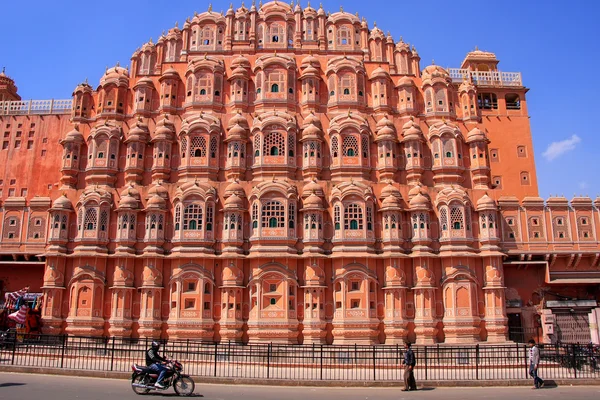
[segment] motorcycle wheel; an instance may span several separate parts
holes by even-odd
[[[180,396],[191,396],[193,393],[195,388],[195,384],[193,380],[188,376],[181,376],[173,382],[173,387],[176,393]]]
[[[132,381],[132,389],[136,394],[141,395],[147,394],[150,390],[148,389],[133,386],[133,384],[139,384],[147,386],[149,383],[149,377],[146,375],[137,375]]]

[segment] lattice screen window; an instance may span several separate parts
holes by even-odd
[[[195,80],[196,86],[193,93],[197,96],[204,96],[211,95],[213,82],[213,77],[212,73],[202,72],[204,73],[197,73]]]
[[[445,90],[443,89],[438,89],[435,96],[436,98],[436,104],[438,111],[446,111],[446,97]]]
[[[267,71],[267,87],[269,92],[274,93],[285,93],[285,81],[286,75],[284,71],[279,70]]]
[[[295,208],[295,203],[292,201],[290,201],[288,205],[288,227],[290,228],[294,228],[295,226],[295,215],[296,217]]]
[[[110,140],[110,159],[115,161],[119,143],[117,139],[114,139]]]
[[[260,144],[261,138],[259,133],[258,133],[254,135],[253,143],[254,149],[254,155],[255,157],[259,157],[260,156],[260,152],[261,146]]]
[[[187,91],[186,93],[188,97],[192,96],[192,94],[194,91],[195,86],[194,83],[194,75],[190,75],[187,80]]]
[[[266,40],[267,43],[285,43],[285,38],[284,36],[285,32],[284,28],[281,24],[275,23],[273,23],[269,25],[268,30],[267,28],[268,34]]]
[[[293,157],[295,154],[295,148],[296,144],[295,139],[295,134],[293,133],[288,133],[288,155],[289,157]]]
[[[384,214],[383,221],[384,225],[384,229],[389,229],[390,227],[390,218],[388,214],[386,214],[385,216]]]
[[[96,230],[97,228],[98,213],[96,208],[89,208],[85,210],[84,229],[87,230]]]
[[[440,147],[441,142],[440,139],[434,139],[432,145],[432,150],[434,159],[439,159],[440,157],[439,152],[440,154]]]
[[[60,228],[62,230],[66,230],[67,228],[67,216],[65,215],[63,215],[61,219],[61,223]]]
[[[78,209],[77,216],[77,227],[78,231],[80,231],[84,228],[83,223],[84,215],[84,211],[83,207],[81,207]]]
[[[447,208],[448,207],[444,206],[440,209],[440,224],[442,232],[447,231],[448,229],[448,219]]]
[[[357,204],[353,203],[346,206],[344,212],[344,230],[363,230],[363,220],[364,216],[362,207]]]
[[[257,228],[258,226],[258,204],[255,202],[252,207],[252,226],[253,228]]]
[[[369,140],[368,136],[364,135],[362,135],[361,138],[361,147],[363,158],[367,159],[369,156]]]
[[[372,206],[368,205],[367,204],[366,210],[367,230],[372,231],[373,229],[373,210]]]
[[[212,205],[208,205],[207,207],[206,218],[206,230],[208,231],[212,231],[213,229],[213,224],[214,210]]]
[[[347,157],[354,157],[358,156],[359,152],[358,147],[358,141],[356,136],[352,135],[347,135],[343,137],[343,155]]]
[[[106,210],[102,210],[100,214],[100,230],[101,232],[105,232],[107,230],[108,220],[108,213]]]
[[[340,210],[340,206],[338,205],[336,205],[334,209],[334,220],[335,230],[339,230],[340,229],[341,215]]]
[[[206,138],[203,136],[195,136],[191,138],[190,151],[190,157],[206,157]]]
[[[329,76],[328,81],[328,83],[329,95],[332,99],[335,94],[335,77],[336,76],[333,75]]]
[[[217,158],[218,144],[216,136],[212,136],[210,140],[210,157],[212,158]]]
[[[411,220],[412,218],[412,223],[413,229],[415,232],[416,233],[418,229],[418,216],[417,214],[413,214]]]
[[[419,229],[429,229],[429,216],[428,214],[420,213],[419,218]]]
[[[494,229],[496,228],[495,223],[495,216],[493,213],[489,213],[491,214],[488,214],[488,228],[490,229]]]
[[[182,205],[180,204],[176,206],[175,213],[175,231],[179,231],[181,222],[181,209]]]
[[[333,136],[331,140],[331,150],[332,156],[333,158],[337,158],[339,154],[339,145],[338,138],[337,136]]]
[[[202,230],[202,222],[203,218],[201,205],[193,203],[188,205],[184,208],[183,219],[183,230]]]
[[[353,99],[355,95],[356,82],[356,78],[354,74],[350,72],[346,72],[341,75],[340,80],[340,94],[348,96],[352,96]]]
[[[448,138],[444,138],[443,141],[443,154],[445,158],[452,158],[454,153],[454,146],[453,139]]]
[[[284,146],[285,142],[284,137],[281,133],[273,131],[267,134],[264,141],[263,150],[263,154],[273,156],[277,156],[285,154],[284,151]]]
[[[262,227],[267,228],[285,228],[285,210],[284,206],[281,202],[272,200],[265,202],[262,207]]]
[[[185,137],[184,136],[181,140],[181,152],[183,160],[186,156],[187,150],[187,138]]]
[[[122,229],[127,229],[128,225],[129,216],[128,214],[124,214],[122,215],[121,216],[121,222],[120,224]]]
[[[59,229],[60,227],[60,216],[59,214],[55,214],[53,220],[53,226],[52,224],[53,229]]]
[[[136,226],[136,216],[135,214],[131,214],[130,217],[129,227],[130,231],[134,231]]]
[[[401,222],[400,215],[398,215],[394,213],[395,214],[391,214],[391,229],[397,229],[401,230]]]
[[[464,220],[463,209],[458,207],[451,207],[450,212],[450,223],[451,229],[456,230],[462,230],[464,227]]]
[[[96,144],[96,158],[100,159],[107,158],[108,143],[108,139],[104,138],[98,138],[95,140]]]

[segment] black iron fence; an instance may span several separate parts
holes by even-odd
[[[404,346],[384,345],[369,346],[363,345],[306,345],[211,343],[186,340],[165,342],[162,351],[169,358],[181,361],[187,373],[193,376],[205,377],[317,381],[321,380],[352,381],[402,381]],[[19,336],[6,337],[0,345],[0,365],[8,365],[65,369],[127,372],[131,370],[131,363],[144,363],[144,353],[150,344],[147,339],[74,337],[70,336]],[[529,348],[523,344],[491,345],[441,345],[413,346],[417,361],[415,372],[417,380],[507,380],[528,379]],[[540,375],[545,379],[567,379],[600,378],[598,347],[566,344],[562,345],[544,345],[541,349]]]

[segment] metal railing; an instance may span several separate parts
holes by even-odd
[[[404,346],[386,345],[373,346],[361,345],[306,345],[211,343],[187,340],[165,342],[162,350],[166,357],[182,361],[187,373],[193,376],[227,378],[328,381],[402,381]],[[14,335],[3,342],[0,351],[0,364],[33,367],[104,371],[128,372],[132,363],[143,363],[145,351],[151,343],[146,339],[73,337],[69,336],[24,336],[20,339]],[[415,372],[417,380],[509,380],[528,379],[528,347],[522,344],[504,345],[480,345],[458,346],[445,345],[413,346],[417,361]],[[541,350],[540,376],[544,379],[565,379],[600,378],[597,346],[563,345],[544,345]]]
[[[37,115],[60,114],[68,114],[71,112],[73,101],[72,99],[58,100],[50,99],[52,100],[38,100],[16,101],[8,101],[0,102],[0,115]]]
[[[470,78],[475,85],[486,86],[503,86],[522,87],[522,77],[520,72],[483,71],[472,71],[467,69],[453,68],[448,68],[448,71],[453,82],[461,83],[465,78]]]

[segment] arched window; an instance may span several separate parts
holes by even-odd
[[[202,230],[202,209],[201,205],[193,203],[188,205],[184,208],[183,219],[183,230]]]
[[[354,96],[356,92],[355,93],[356,87],[356,78],[353,72],[343,72],[340,77],[340,87],[344,95],[350,96]]]
[[[267,82],[267,86],[270,90],[271,93],[277,93],[284,92],[285,84],[286,72],[280,69],[270,70],[267,73],[268,78]]]
[[[203,136],[194,136],[191,138],[190,145],[190,156],[193,157],[206,157],[206,138]]]
[[[96,230],[97,226],[97,212],[96,208],[88,208],[85,213],[85,220],[84,222],[85,230]]]
[[[336,42],[338,46],[348,46],[352,45],[352,31],[349,27],[343,26],[339,28],[338,27]]]
[[[263,149],[263,153],[273,156],[277,156],[285,153],[284,152],[284,145],[285,143],[283,134],[275,131],[270,131],[266,136],[264,140]]]
[[[285,209],[282,203],[275,200],[271,200],[263,204],[262,211],[262,227],[275,228],[285,228]]]
[[[272,84],[271,87],[271,92],[273,93],[277,93],[279,92],[279,88],[278,84]]]
[[[359,153],[358,144],[358,140],[356,136],[352,135],[345,135],[343,138],[343,155],[347,157],[354,157],[358,155]]]
[[[344,225],[345,225],[344,229],[349,230],[358,230],[356,229],[363,230],[363,211],[362,207],[357,204],[353,203],[345,206],[344,219]]]
[[[340,228],[340,206],[338,205],[336,205],[334,209],[334,216],[335,230],[339,230]]]

